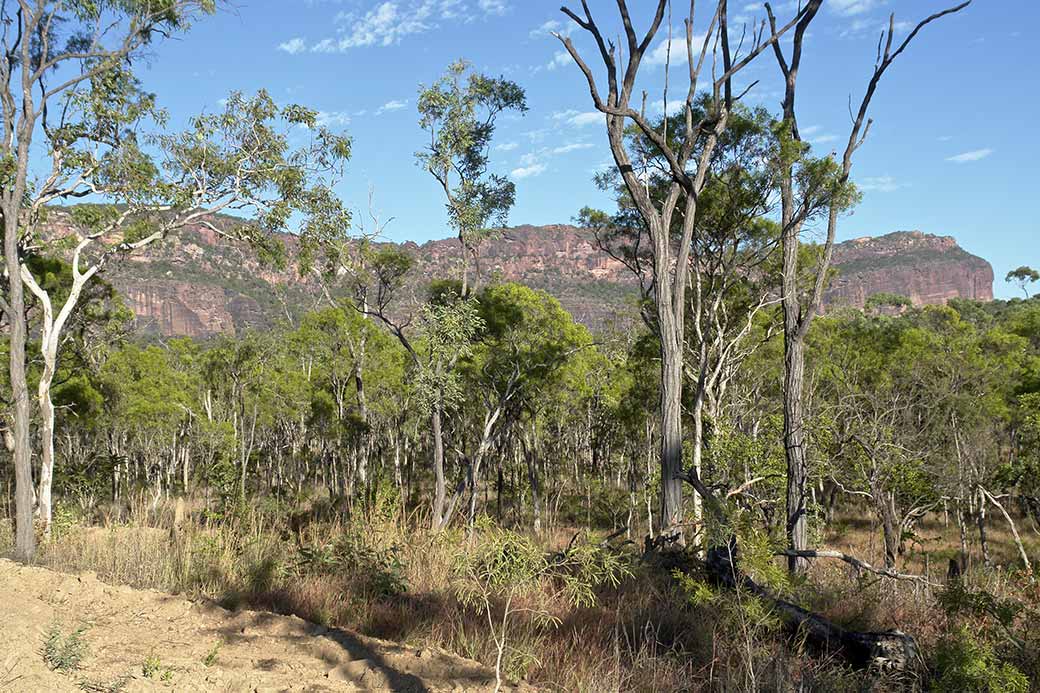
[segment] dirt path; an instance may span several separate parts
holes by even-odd
[[[0,691],[150,691],[154,690],[247,692],[286,691],[390,691],[401,693],[481,692],[494,690],[494,672],[475,662],[440,651],[411,648],[309,623],[298,618],[251,611],[229,612],[217,606],[157,592],[103,584],[92,574],[68,575],[0,560]],[[48,669],[42,654],[47,631],[57,624],[65,634],[83,625],[88,651],[79,670],[66,674]],[[502,689],[514,693],[533,690],[516,685]]]

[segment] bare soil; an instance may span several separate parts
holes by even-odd
[[[211,602],[195,601],[154,591],[104,584],[93,574],[69,575],[0,559],[0,691],[216,691],[257,693],[271,691],[392,691],[396,693],[489,692],[495,689],[494,672],[480,664],[439,650],[413,648],[311,623],[298,618],[262,612],[226,610]],[[67,673],[51,670],[42,655],[47,632],[57,625],[66,634],[83,625],[87,650],[79,669]],[[503,692],[532,691],[526,686],[503,686]]]

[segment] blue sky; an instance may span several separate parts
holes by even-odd
[[[585,82],[548,30],[568,26],[555,0],[236,0],[234,9],[200,21],[187,36],[159,45],[142,71],[145,83],[171,112],[174,123],[202,110],[215,111],[228,91],[267,88],[278,100],[311,106],[354,138],[354,155],[340,193],[352,206],[365,210],[370,187],[392,240],[424,240],[448,236],[442,198],[435,182],[415,165],[414,153],[424,145],[414,105],[419,84],[433,82],[452,59],[465,58],[481,70],[518,81],[527,91],[530,112],[500,121],[492,167],[517,181],[517,203],[510,216],[511,224],[567,223],[583,205],[610,206],[591,181],[594,171],[610,161],[602,121],[594,116]],[[861,206],[841,223],[840,239],[911,229],[956,237],[962,246],[994,263],[997,296],[1015,295],[1002,276],[1022,263],[1040,268],[1040,230],[1035,209],[1040,151],[1034,123],[1040,62],[1031,46],[1031,29],[1040,19],[1040,3],[1033,0],[977,0],[966,11],[928,27],[888,72],[873,102],[874,127],[855,160],[854,177],[865,192]],[[820,152],[843,146],[849,128],[848,98],[857,101],[870,73],[879,30],[894,10],[897,22],[913,22],[953,0],[829,0],[808,36],[800,81],[800,124]],[[763,55],[744,78],[761,80],[747,98],[776,110],[781,95],[772,55]],[[614,0],[589,0],[592,10],[610,36],[620,33]],[[662,64],[645,64],[640,86],[659,102],[665,69]],[[731,0],[732,12],[748,22],[764,16],[759,3]],[[638,30],[649,22],[650,0],[630,0]],[[572,33],[579,48],[592,59],[589,43],[579,29]],[[682,70],[672,68],[672,95],[682,90]],[[789,2],[778,0],[780,18],[790,16]],[[675,33],[681,34],[680,1],[675,8]],[[694,26],[703,32],[708,18],[701,16]],[[665,33],[653,48],[660,55]]]

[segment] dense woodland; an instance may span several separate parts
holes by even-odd
[[[1040,275],[1025,266],[1007,276],[1023,289],[1024,299],[914,307],[906,297],[879,294],[861,310],[823,310],[832,250],[841,219],[858,204],[852,160],[870,132],[869,108],[884,74],[908,48],[970,3],[940,11],[906,31],[883,31],[866,84],[835,86],[839,101],[852,88],[850,132],[842,154],[815,153],[799,134],[795,95],[819,0],[747,28],[738,43],[725,0],[714,3],[706,39],[689,29],[674,60],[691,66],[680,112],[650,119],[637,86],[640,63],[672,8],[666,1],[564,10],[576,32],[558,37],[575,62],[576,90],[601,112],[616,166],[594,181],[617,201],[614,210],[575,209],[576,216],[639,281],[638,330],[593,335],[546,293],[481,272],[480,245],[505,223],[517,191],[489,162],[500,116],[528,110],[523,87],[457,62],[419,92],[417,125],[428,144],[415,158],[445,197],[446,224],[460,241],[457,273],[416,281],[409,256],[382,243],[380,214],[354,212],[334,191],[349,169],[351,142],[304,106],[280,106],[266,93],[230,95],[222,112],[197,116],[185,132],[168,132],[157,96],[141,91],[131,58],[217,8],[188,0],[50,3],[3,3],[3,155],[5,423],[6,462],[0,467],[0,550],[18,560],[99,573],[103,578],[288,613],[370,634],[444,647],[494,666],[499,681],[523,679],[549,690],[863,690],[1026,691],[1040,686],[1040,600],[1033,567],[1040,558],[1040,301],[1029,290]],[[263,331],[202,341],[143,335],[104,271],[185,229],[201,227],[319,285],[321,308]],[[744,106],[742,70],[754,61],[778,70],[787,88],[780,112]],[[73,226],[63,235],[48,232],[48,216],[60,204]],[[296,232],[300,246],[288,256],[272,232]],[[29,154],[33,141],[45,142],[48,160]]]
[[[305,315],[298,326],[204,342],[182,338],[142,343],[110,317],[79,335],[56,377],[56,493],[86,512],[142,494],[154,508],[169,497],[205,495],[208,514],[233,513],[242,499],[271,496],[292,503],[319,493],[338,500],[342,512],[366,514],[388,499],[427,524],[435,489],[429,423],[431,390],[439,385],[446,391],[443,424],[447,503],[441,524],[471,527],[481,517],[534,533],[572,527],[622,532],[637,541],[655,533],[661,475],[655,463],[657,389],[654,336],[649,333],[593,337],[547,294],[515,284],[495,284],[473,296],[472,330],[460,337],[428,307],[413,343],[420,364],[379,325],[350,308],[332,307]],[[908,549],[920,548],[920,520],[937,512],[960,536],[959,561],[992,561],[986,539],[987,515],[1011,513],[1026,534],[1040,533],[1040,497],[1035,467],[1040,457],[1040,305],[1034,299],[982,304],[968,301],[894,312],[882,306],[821,317],[810,335],[808,378],[813,448],[811,526],[818,536],[838,511],[868,512],[878,529],[885,567],[894,568]],[[784,502],[780,338],[763,334],[778,317],[766,315],[752,338],[758,347],[721,384],[707,407],[703,474],[739,515],[768,536],[783,536]],[[417,369],[439,359],[446,370],[440,383]]]

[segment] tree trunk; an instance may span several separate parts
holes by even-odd
[[[692,465],[697,477],[701,476],[704,441],[704,393],[702,382],[699,386],[694,405],[693,420],[693,438]],[[703,514],[702,501],[698,493],[692,491],[692,521],[698,525],[701,523]],[[699,379],[703,381],[703,374]]]
[[[533,515],[533,529],[536,534],[540,534],[542,528],[541,515],[541,509],[542,497],[541,484],[536,464],[536,452],[533,444],[534,436],[533,432],[529,440],[525,440],[524,449],[526,463],[529,482],[531,490]]]
[[[53,513],[52,489],[54,462],[54,443],[55,411],[50,394],[50,387],[54,372],[54,363],[47,358],[38,387],[38,402],[40,409],[40,427],[41,449],[40,475],[38,483],[38,508],[42,533],[45,538],[50,538]]]
[[[9,280],[8,286],[9,358],[9,374],[12,393],[12,417],[11,436],[13,448],[12,459],[15,472],[15,545],[14,556],[16,560],[30,561],[35,553],[35,539],[33,523],[33,489],[29,427],[30,411],[28,385],[26,377],[26,350],[27,328],[24,310],[24,287],[18,279],[20,272],[18,240],[19,236],[18,213],[24,188],[24,182],[5,194],[4,215],[5,236],[4,252]],[[20,163],[28,158],[19,151]]]
[[[986,528],[986,504],[985,500],[980,491],[978,507],[976,515],[976,520],[979,533],[980,545],[984,565],[988,567],[992,565],[988,547],[988,540]]]
[[[661,339],[661,438],[660,442],[661,458],[661,499],[660,534],[675,537],[679,544],[683,544],[682,525],[682,458],[682,379],[683,349],[680,331],[671,315],[669,302],[658,298]]]
[[[957,512],[956,516],[959,530],[960,548],[960,568],[962,573],[966,572],[968,567],[968,547],[965,514],[962,506],[962,502],[959,498],[957,501]]]
[[[883,537],[885,549],[885,567],[891,569],[895,567],[899,544],[899,529],[894,506],[894,499],[890,493],[880,498],[878,504],[878,513],[882,522]]]
[[[800,333],[799,322],[799,308],[796,297],[791,295],[797,291],[794,275],[787,277],[788,254],[797,254],[797,239],[789,243],[785,237],[784,257],[785,267],[785,297],[783,302],[785,327],[784,431],[784,441],[787,472],[787,517],[786,528],[789,548],[794,551],[802,551],[808,549],[806,502],[807,467],[804,434],[803,393],[804,385],[804,339]],[[790,555],[787,568],[793,573],[804,573],[809,566],[806,559]]]
[[[443,528],[446,492],[444,470],[444,449],[442,427],[442,414],[441,405],[438,401],[433,407],[431,418],[431,430],[433,438],[433,463],[435,479],[435,493],[433,505],[431,522],[433,530],[439,530]]]

